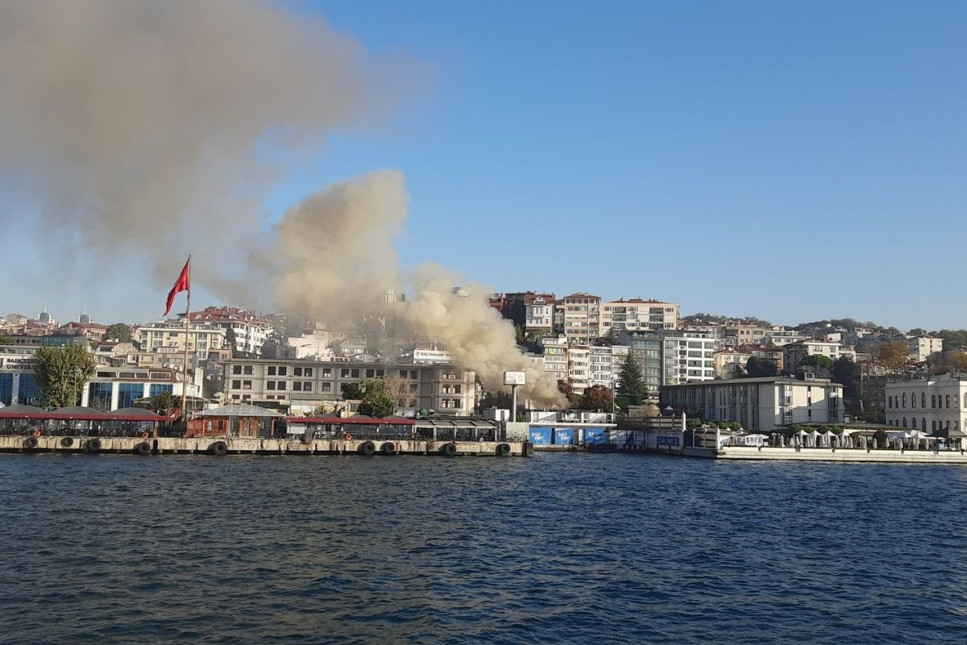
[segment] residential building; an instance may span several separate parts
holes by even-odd
[[[911,358],[918,363],[924,362],[930,354],[938,353],[943,351],[943,339],[933,337],[921,336],[919,337],[912,337],[907,339],[907,343],[910,349]]]
[[[535,296],[528,301],[525,299],[525,323],[524,327],[525,333],[532,334],[549,335],[553,333],[555,302],[554,294],[532,294]]]
[[[139,344],[142,353],[161,355],[165,357],[160,365],[174,368],[183,364],[186,345],[186,335],[184,322],[164,321],[135,328],[132,337]],[[226,332],[224,328],[210,323],[190,323],[187,335],[187,348],[191,362],[205,358],[209,351],[215,351],[226,347]]]
[[[809,340],[810,336],[801,332],[793,330],[787,330],[781,327],[772,327],[765,335],[759,344],[764,345],[782,346],[802,341]]]
[[[207,307],[204,311],[191,312],[191,323],[205,323],[224,329],[229,340],[234,336],[234,350],[250,356],[256,356],[260,354],[262,346],[272,330],[269,320],[252,312],[233,307]]]
[[[542,359],[543,358],[544,371],[550,374],[558,381],[568,381],[568,345],[566,336],[559,336],[557,337],[548,337],[542,338],[540,342],[543,349]]]
[[[568,381],[571,386],[572,390],[575,394],[583,394],[590,385],[590,370],[589,365],[590,347],[587,345],[577,345],[571,344],[568,349]]]
[[[590,387],[601,386],[611,389],[616,387],[621,368],[630,351],[630,347],[622,345],[607,345],[603,346],[590,346],[588,360],[589,374],[588,383]]]
[[[766,336],[770,331],[770,329],[759,325],[739,323],[730,323],[725,326],[724,331],[724,345],[727,347],[736,347],[747,344],[754,345],[760,345],[765,343]]]
[[[739,371],[744,371],[747,362],[752,355],[750,352],[736,350],[734,349],[725,349],[714,352],[713,358],[714,362],[714,370],[715,378],[720,379],[731,379],[739,377]]]
[[[807,356],[819,355],[827,357],[834,362],[840,358],[845,357],[855,362],[856,354],[852,346],[843,345],[838,343],[810,340],[793,343],[783,346],[783,355],[784,371],[788,374],[795,374],[799,369],[801,360]]]
[[[569,344],[589,344],[594,340],[602,336],[601,329],[600,309],[601,301],[600,297],[580,292],[565,297],[555,304],[556,310],[561,312],[560,328],[556,329],[557,333],[562,333],[567,337]]]
[[[622,299],[600,303],[600,327],[599,336],[607,335],[612,329],[616,332],[627,331],[646,331],[671,330],[679,328],[680,312],[680,305],[673,303],[668,303],[656,300],[643,300],[639,298],[626,300]]]
[[[738,422],[748,431],[766,433],[798,423],[843,423],[842,386],[827,379],[800,380],[782,377],[722,380],[666,386],[661,389],[661,407],[668,406],[709,422]]]
[[[661,386],[685,382],[710,380],[714,380],[714,354],[718,340],[708,334],[678,330],[662,330],[643,332],[622,332],[618,338],[619,344],[630,346],[629,352],[639,364],[648,394],[657,395]]]
[[[933,378],[887,383],[885,387],[886,403],[886,423],[895,427],[914,428],[926,433],[935,434],[941,431],[955,430],[963,432],[967,426],[967,376],[945,374]]]

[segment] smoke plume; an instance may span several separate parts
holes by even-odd
[[[262,203],[279,178],[319,152],[326,135],[337,129],[364,127],[387,115],[419,77],[417,64],[402,57],[372,57],[350,36],[335,32],[321,17],[251,0],[5,0],[0,7],[0,185],[28,193],[38,205],[41,230],[95,250],[107,262],[120,253],[135,254],[147,262],[159,287],[166,287],[189,247],[194,249],[194,277],[229,302],[266,308],[273,305],[336,323],[388,315],[383,295],[389,286],[403,290],[392,243],[407,216],[408,198],[400,172],[384,171],[330,187],[292,207],[271,231],[266,231]],[[416,297],[394,314],[413,330],[447,345],[457,362],[478,371],[487,387],[498,387],[502,369],[531,369],[515,347],[512,327],[487,307],[483,290],[467,299],[450,293],[453,283],[442,272],[425,268],[412,285]],[[558,394],[531,370],[534,398],[558,402]],[[259,299],[271,284],[275,302]],[[23,221],[7,221],[6,226],[28,226]]]

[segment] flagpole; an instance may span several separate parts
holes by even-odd
[[[188,377],[189,347],[190,300],[190,286],[187,290],[187,300],[185,318],[185,344],[183,372],[182,391],[182,400],[181,405],[182,413],[185,423],[185,432],[187,435],[188,427],[188,412],[186,406],[187,397]],[[190,264],[190,255],[188,261]]]

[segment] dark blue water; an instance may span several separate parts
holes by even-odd
[[[540,454],[530,459],[391,457],[268,457],[0,456],[0,643],[149,643],[179,640],[222,643],[793,643],[967,642],[967,468],[885,465],[732,463],[621,455]]]

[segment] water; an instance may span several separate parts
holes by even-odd
[[[150,643],[180,640],[210,643],[807,643],[965,642],[967,628],[967,468],[857,464],[733,463],[622,455],[540,454],[530,459],[391,457],[175,457],[0,455],[0,643]]]

